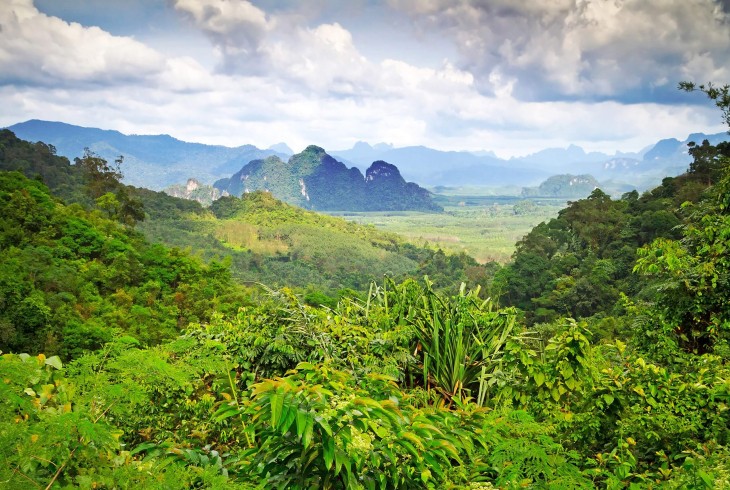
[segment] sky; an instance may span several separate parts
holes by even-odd
[[[233,146],[252,144],[264,148],[283,141],[297,152],[312,143],[332,151],[350,148],[358,141],[406,146],[422,145],[443,150],[493,151],[503,158],[574,144],[593,151],[637,151],[664,138],[684,139],[691,132],[725,132],[720,113],[702,94],[678,92],[678,81],[730,83],[730,0],[95,0],[0,0],[0,127],[35,118],[137,134],[168,134],[186,141]]]

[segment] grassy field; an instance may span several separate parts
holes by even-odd
[[[339,213],[333,214],[361,224],[370,224],[381,230],[400,234],[416,244],[434,246],[453,252],[465,252],[481,262],[496,261],[504,264],[509,260],[515,248],[515,243],[536,225],[557,216],[558,211],[565,207],[565,201],[535,200],[526,201],[515,197],[488,196],[440,195],[436,201],[446,209],[444,213],[399,212]]]

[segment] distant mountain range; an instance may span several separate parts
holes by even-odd
[[[332,151],[332,155],[364,170],[372,162],[378,160],[387,161],[397,166],[405,177],[422,185],[445,185],[449,186],[482,183],[489,186],[526,185],[534,185],[551,175],[551,171],[543,170],[537,165],[517,165],[488,154],[478,155],[463,151],[441,151],[422,146],[417,146],[398,148],[383,144],[372,146],[364,142],[357,142],[351,150]]]
[[[159,190],[173,184],[186,182],[191,176],[204,183],[210,183],[224,176],[228,176],[239,170],[250,161],[273,155],[285,157],[289,155],[271,149],[263,150],[251,145],[245,145],[233,148],[223,146],[184,142],[168,135],[126,135],[117,131],[81,127],[63,123],[37,120],[31,120],[8,127],[20,138],[29,141],[42,141],[55,147],[58,155],[64,156],[72,160],[83,155],[85,147],[111,162],[121,154],[124,158],[122,169],[127,184]]]
[[[331,151],[332,155],[361,168],[374,159],[384,159],[398,166],[405,178],[413,180],[422,185],[433,186],[477,185],[494,186],[516,185],[525,187],[536,186],[550,176],[558,174],[590,174],[600,181],[614,188],[620,188],[628,184],[641,190],[658,185],[663,177],[678,175],[686,170],[691,159],[687,151],[687,143],[691,141],[698,143],[707,138],[711,144],[730,140],[730,135],[723,133],[708,135],[695,132],[682,141],[673,138],[662,140],[636,153],[617,152],[613,155],[597,152],[586,152],[580,147],[571,145],[566,148],[551,148],[526,156],[500,159],[490,152],[444,152],[420,146],[399,148],[381,144],[372,146],[363,142],[358,142],[349,150]]]
[[[691,159],[687,152],[687,142],[707,139],[712,143],[730,140],[727,133],[708,135],[699,133],[689,135],[685,140],[671,139],[662,140],[636,153],[617,152],[613,155],[596,152],[586,152],[575,144],[564,148],[551,148],[530,155],[508,159],[500,159],[490,152],[441,151],[421,146],[398,148],[383,143],[372,145],[360,141],[349,150],[329,151],[330,156],[365,173],[374,161],[384,161],[396,166],[404,179],[425,186],[458,186],[462,185],[498,187],[507,186],[534,187],[555,174],[591,175],[604,185],[622,188],[628,185],[642,190],[657,185],[663,177],[677,175],[685,171]],[[81,155],[85,146],[108,160],[123,154],[125,158],[122,169],[127,183],[157,190],[195,178],[202,184],[209,184],[223,178],[229,178],[252,161],[264,161],[271,156],[276,156],[283,161],[293,153],[286,144],[280,143],[268,149],[260,149],[250,144],[233,148],[184,142],[167,135],[145,136],[124,134],[114,131],[80,127],[58,122],[32,120],[9,127],[18,137],[33,141],[43,141],[56,147],[58,153],[71,159]]]
[[[309,146],[301,153],[294,155],[285,162],[277,156],[252,161],[231,177],[214,182],[214,187],[231,195],[239,195],[260,190],[268,191],[278,199],[308,209],[338,211],[399,211],[403,210],[438,211],[442,209],[433,202],[430,192],[414,183],[409,183],[404,180],[396,166],[383,161],[377,161],[371,164],[364,176],[357,167],[349,168],[326,153],[324,149],[316,146]]]

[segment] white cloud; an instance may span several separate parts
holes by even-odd
[[[129,37],[113,36],[97,27],[86,27],[40,13],[33,5],[32,0],[10,0],[0,11],[0,82],[18,82],[57,85],[65,82],[126,83],[156,74],[164,64],[164,59],[155,51]]]
[[[195,25],[205,33],[218,49],[224,71],[233,72],[262,73],[266,68],[266,55],[263,51],[262,44],[269,34],[276,26],[276,22],[268,17],[266,13],[249,2],[244,0],[173,0],[174,7],[191,18]]]
[[[48,87],[67,87],[84,86],[84,90],[91,90],[94,86],[153,85],[158,84],[174,91],[207,90],[213,86],[210,76],[197,61],[189,57],[165,58],[161,53],[130,37],[115,36],[95,26],[89,27],[43,14],[33,4],[32,0],[10,0],[9,8],[0,8],[0,84],[22,85],[33,84]]]
[[[663,41],[667,59],[674,59],[679,39],[693,39],[689,34],[665,33],[649,24],[650,17],[639,10],[634,20],[619,12],[617,21],[602,21],[614,3],[581,2],[578,10],[574,1],[532,2],[443,2],[439,0],[391,0],[395,6],[413,14],[419,27],[436,35],[448,34],[461,48],[461,60],[432,60],[427,68],[394,58],[375,61],[363,56],[358,36],[331,17],[324,21],[281,9],[272,14],[244,0],[178,0],[175,4],[209,39],[220,66],[212,73],[191,57],[166,57],[136,40],[40,14],[29,1],[12,0],[11,9],[0,9],[0,99],[5,109],[0,116],[0,127],[35,117],[140,134],[168,133],[185,140],[230,145],[253,143],[262,148],[284,140],[296,150],[314,143],[331,150],[347,148],[359,140],[407,145],[426,145],[442,149],[492,149],[505,156],[575,143],[594,150],[636,150],[661,138],[722,130],[714,110],[641,103],[575,101],[565,95],[584,93],[614,94],[650,82],[656,87],[673,87],[674,81],[651,52],[645,63],[649,68],[627,69],[618,53],[633,63],[639,55],[630,52],[632,43],[665,36],[651,48],[659,51]],[[687,73],[712,74],[711,80],[727,80],[726,64],[721,63],[723,31],[701,35],[712,41],[704,51],[700,37],[678,62]],[[559,101],[541,92],[528,103],[523,99],[524,91],[541,89],[543,83]],[[676,12],[656,22],[678,21]],[[637,9],[639,4],[618,2],[614,5]],[[695,7],[704,13],[702,0],[695,0]]]
[[[174,0],[174,7],[188,15],[193,21],[210,39],[220,56],[219,71],[233,76],[240,75],[264,76],[282,83],[288,81],[318,93],[329,93],[344,96],[362,95],[370,90],[374,67],[354,46],[351,33],[337,23],[323,23],[310,27],[303,23],[303,18],[295,13],[271,15],[256,7],[251,2],[244,0]]]
[[[409,13],[420,32],[449,36],[461,52],[460,66],[472,72],[482,90],[490,93],[489,77],[495,73],[516,81],[515,93],[524,99],[589,98],[593,99],[642,100],[662,96],[655,91],[662,86],[673,92],[677,80],[689,78],[700,80],[727,80],[730,76],[730,18],[713,0],[560,0],[533,2],[516,2],[504,0],[389,0],[390,7]]]

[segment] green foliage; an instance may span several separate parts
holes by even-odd
[[[166,338],[171,338],[189,322],[206,320],[214,310],[226,304],[220,301],[231,294],[232,280],[224,265],[214,262],[206,265],[182,252],[148,244],[139,235],[95,212],[86,212],[77,206],[65,206],[53,200],[46,187],[15,172],[1,172],[0,177],[0,334],[0,349],[7,351],[61,354],[66,359],[77,357],[86,351],[96,349],[111,339],[113,330],[126,331],[145,343],[157,343]],[[117,202],[113,194],[105,194],[100,198],[112,203]]]
[[[0,170],[7,171],[18,171],[30,178],[34,179],[38,177],[60,197],[71,202],[78,202],[85,199],[82,189],[83,179],[79,168],[70,165],[68,159],[57,156],[55,148],[42,142],[32,143],[18,139],[9,129],[0,129]]]
[[[730,214],[726,197],[730,188],[730,175],[727,171],[730,160],[723,156],[724,170],[721,179],[708,195],[706,199],[696,206],[684,206],[688,216],[681,240],[658,239],[638,251],[639,257],[635,270],[647,277],[655,278],[656,296],[661,313],[660,323],[663,330],[685,350],[697,353],[712,352],[717,346],[726,356],[730,329],[730,318],[728,314],[728,277],[730,273],[730,263],[728,251],[730,247]]]
[[[308,364],[300,364],[293,374],[281,379],[264,381],[254,386],[250,411],[257,438],[262,442],[252,452],[252,457],[244,469],[269,488],[425,488],[442,483],[445,470],[453,464],[460,464],[462,442],[448,430],[450,425],[460,425],[457,418],[447,412],[432,413],[401,406],[397,391],[387,378],[369,377],[360,381],[368,385],[368,391],[358,387],[356,380],[344,373]]]
[[[687,198],[697,201],[702,195],[695,190],[701,176],[690,173],[682,177],[665,179],[661,186],[641,196],[636,193],[628,193],[619,200],[613,200],[597,188],[588,198],[571,203],[554,219],[537,226],[519,242],[512,263],[497,273],[494,290],[501,292],[501,301],[524,310],[529,323],[554,321],[563,316],[582,318],[620,313],[620,292],[633,296],[641,294],[645,286],[632,272],[636,261],[636,248],[659,238],[678,239],[678,228],[684,215],[678,206]]]
[[[114,389],[111,379],[99,366],[92,374],[94,392],[85,391],[83,376],[65,377],[59,357],[53,357],[5,354],[0,359],[0,458],[0,480],[7,489],[48,488],[156,488],[160,489],[202,487],[229,488],[252,488],[232,483],[209,461],[216,458],[214,454],[206,455],[204,451],[180,451],[184,457],[177,456],[177,449],[172,447],[170,453],[155,458],[141,459],[135,456],[139,452],[126,449],[123,442],[125,434],[115,413],[117,403],[128,404],[127,393]],[[127,365],[127,373],[140,368]],[[142,412],[149,406],[152,400],[148,398]],[[134,387],[130,381],[124,388]],[[109,393],[117,393],[112,401]],[[127,419],[126,428],[132,424]]]
[[[536,349],[530,346],[530,338],[512,339],[505,348],[505,353],[500,366],[500,370],[494,373],[492,383],[501,387],[500,396],[520,406],[528,407],[543,417],[555,417],[555,407],[569,406],[576,400],[582,399],[592,384],[590,333],[584,326],[568,319],[565,324],[560,326],[558,333],[548,341],[546,345],[538,345]]]
[[[478,289],[467,293],[463,282],[458,295],[445,300],[433,292],[431,284],[427,281],[419,309],[414,312],[412,322],[415,327],[418,350],[422,351],[423,379],[427,386],[434,385],[447,400],[473,398],[482,406],[487,395],[488,381],[497,364],[507,340],[514,332],[516,316],[513,310],[493,311],[490,302],[478,299]]]

